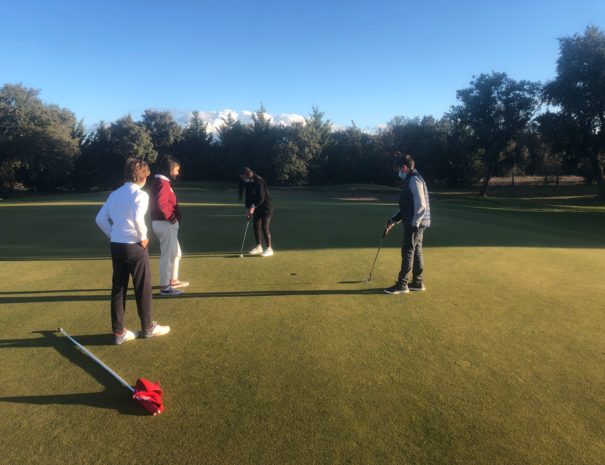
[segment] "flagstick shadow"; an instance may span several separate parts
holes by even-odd
[[[31,396],[0,397],[0,402],[23,404],[42,405],[80,405],[97,408],[116,410],[122,415],[141,416],[148,416],[142,408],[138,407],[136,403],[128,397],[120,399],[120,394],[109,390],[92,393],[66,394],[58,394]]]
[[[0,397],[0,402],[42,405],[81,405],[98,408],[117,410],[121,415],[142,416],[148,415],[135,401],[130,399],[131,393],[114,379],[111,375],[81,352],[66,338],[60,337],[53,331],[42,330],[32,332],[42,334],[43,338],[8,340],[0,340],[0,348],[7,347],[52,347],[61,355],[80,368],[104,386],[104,391],[92,393],[57,394],[29,396],[14,396]],[[110,342],[110,335],[94,335],[85,337],[74,336],[81,343],[97,341],[96,345],[104,345],[105,341]]]

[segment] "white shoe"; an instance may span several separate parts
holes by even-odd
[[[147,329],[142,333],[142,337],[144,338],[148,338],[165,335],[166,334],[170,332],[170,326],[162,326],[157,323],[154,320],[152,328]]]
[[[272,248],[267,248],[262,254],[263,257],[269,257],[274,255],[274,252]]]
[[[248,252],[250,256],[251,255],[262,255],[263,253],[263,251],[262,246],[259,245]]]
[[[133,332],[124,328],[124,331],[120,334],[118,334],[114,333],[114,343],[117,345],[136,339],[137,335]]]

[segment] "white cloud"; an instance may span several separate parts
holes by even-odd
[[[243,124],[252,124],[252,117],[255,112],[248,110],[237,111],[230,109],[223,109],[214,111],[199,111],[200,118],[208,124],[208,131],[216,134],[223,124],[225,119],[231,116],[234,120],[239,121]],[[297,123],[305,123],[305,116],[292,113],[286,113],[277,115],[273,115],[265,112],[264,115],[273,125],[285,127]],[[170,110],[176,121],[185,125],[189,122],[193,115],[193,111],[177,110]]]
[[[276,125],[283,126],[289,126],[295,123],[300,123],[305,124],[305,117],[297,114],[284,113],[277,116],[273,118],[272,122]]]
[[[239,111],[227,108],[225,109],[210,111],[198,111],[200,117],[207,125],[209,133],[218,134],[219,129],[224,123],[224,119],[231,117],[235,120],[239,121],[243,124],[251,124],[254,111],[246,110]],[[287,127],[297,123],[304,124],[306,120],[305,116],[294,113],[284,113],[273,115],[265,112],[265,116],[273,125],[281,127]],[[187,126],[193,115],[193,111],[175,108],[169,109],[159,109],[155,108],[152,110],[163,111],[169,111],[172,115],[175,121],[183,126]],[[362,128],[362,130],[371,134],[375,134],[387,127],[384,123],[371,127]],[[340,131],[345,130],[350,127],[332,122],[332,131]],[[99,123],[86,128],[88,132],[92,132],[98,128]]]

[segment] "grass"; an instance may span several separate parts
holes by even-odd
[[[0,393],[2,452],[0,464],[126,463],[139,464],[600,464],[605,454],[604,331],[605,207],[584,193],[562,189],[514,195],[502,188],[484,200],[460,191],[433,193],[433,227],[427,232],[425,252],[427,292],[402,296],[384,296],[382,288],[393,283],[399,264],[399,229],[386,238],[371,283],[363,284],[373,260],[385,218],[395,210],[396,192],[373,190],[274,190],[276,212],[272,228],[277,255],[271,258],[238,258],[244,224],[235,190],[188,187],[178,192],[185,213],[180,238],[184,253],[181,276],[193,283],[182,298],[154,300],[154,317],[174,330],[168,337],[111,346],[108,299],[111,270],[106,242],[93,220],[106,194],[52,196],[0,202],[0,281],[0,351],[4,376]],[[160,380],[165,389],[166,413],[152,418],[127,396],[127,391],[54,332],[60,325],[131,383],[141,376]],[[128,303],[127,324],[138,330],[133,300]],[[158,276],[157,242],[152,242],[152,270]]]

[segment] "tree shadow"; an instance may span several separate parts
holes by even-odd
[[[605,209],[602,203],[578,189],[566,190],[561,188],[554,191],[518,192],[527,195],[544,194],[538,197],[505,196],[508,190],[488,198],[480,198],[471,192],[441,191],[431,192],[433,226],[427,231],[425,247],[546,247],[587,248],[602,247],[605,230]],[[278,251],[297,251],[331,249],[372,248],[379,239],[387,217],[391,216],[397,207],[398,193],[392,192],[375,196],[379,202],[346,202],[334,197],[333,192],[303,191],[278,191],[274,197],[276,211],[270,227]],[[99,205],[61,205],[52,207],[36,205],[0,210],[0,221],[10,214],[0,233],[0,260],[109,260],[108,242],[93,222]],[[189,194],[196,203],[183,202],[184,223],[178,235],[185,256],[236,258],[242,242],[243,206],[235,203],[226,203],[222,192],[205,191]],[[151,235],[150,254],[155,258],[160,254],[157,240]],[[400,237],[385,240],[385,247],[400,247]],[[79,231],[68,242],[62,231]],[[41,237],[39,232],[42,227],[47,234]],[[396,229],[391,235],[400,235]],[[55,221],[58,214],[62,222]],[[229,213],[240,212],[240,216]]]
[[[0,348],[18,348],[51,347],[68,360],[80,368],[104,386],[104,391],[89,393],[78,393],[25,396],[8,396],[0,397],[0,402],[40,405],[81,405],[118,411],[121,415],[142,416],[148,415],[136,402],[131,399],[131,393],[118,382],[111,375],[76,348],[67,338],[58,336],[55,331],[41,330],[31,332],[35,334],[41,334],[43,338],[21,339],[8,339],[0,340]],[[111,344],[111,335],[80,335],[73,337],[84,345],[93,346],[107,345]]]

